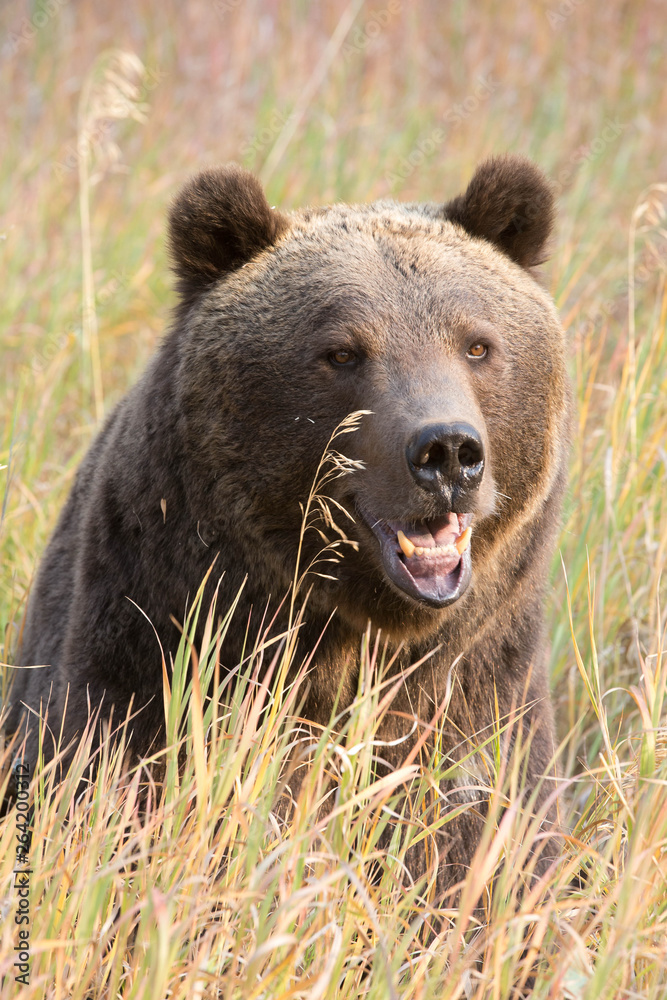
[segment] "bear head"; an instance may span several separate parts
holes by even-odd
[[[518,156],[490,159],[477,170],[464,194],[446,203],[343,205],[285,213],[270,207],[257,179],[236,165],[202,172],[176,198],[170,217],[170,248],[180,287],[178,393],[187,460],[188,503],[205,542],[241,564],[258,594],[281,596],[288,591],[300,551],[300,567],[313,566],[311,605],[361,628],[368,620],[404,639],[434,633],[476,596],[478,609],[490,604],[508,578],[518,579],[527,558],[549,559],[567,461],[569,394],[563,333],[552,302],[532,270],[544,260],[555,214],[550,184],[533,164]],[[333,432],[349,414],[363,412],[354,431],[334,440],[348,472],[327,482],[328,511],[315,530],[301,534],[303,511]],[[342,546],[332,563],[317,563],[321,548],[337,536],[332,520],[352,544]]]

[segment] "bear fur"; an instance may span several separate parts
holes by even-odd
[[[270,207],[256,178],[236,165],[202,172],[186,185],[170,210],[170,247],[181,299],[173,326],[141,378],[111,413],[83,462],[43,560],[29,600],[17,663],[41,668],[15,672],[9,729],[29,728],[26,754],[33,764],[37,751],[35,713],[48,709],[49,729],[58,733],[67,697],[63,743],[76,740],[92,705],[121,719],[134,703],[133,743],[139,755],[156,745],[163,728],[162,667],[156,631],[167,659],[176,652],[185,609],[212,564],[230,602],[246,581],[222,653],[228,669],[241,657],[249,614],[276,611],[292,584],[304,502],[333,429],[351,412],[369,411],[336,446],[359,467],[331,483],[329,494],[351,514],[344,531],[353,542],[325,579],[313,575],[300,642],[303,651],[318,647],[304,713],[315,723],[327,723],[338,695],[348,705],[356,693],[360,644],[369,622],[395,653],[398,672],[438,648],[401,688],[384,723],[384,738],[402,736],[415,716],[427,724],[450,685],[451,697],[443,732],[454,756],[465,754],[466,739],[524,706],[523,728],[533,738],[524,777],[538,809],[554,789],[542,776],[553,767],[554,733],[548,686],[543,599],[566,480],[571,405],[564,337],[553,303],[531,270],[544,261],[555,214],[551,189],[540,170],[520,156],[494,157],[478,168],[464,194],[444,204],[342,204],[284,214]],[[481,813],[472,809],[447,826],[445,886],[462,874],[479,840]],[[302,566],[315,556],[323,541],[313,532],[306,536]],[[399,766],[407,752],[405,744],[383,754],[392,766]],[[457,564],[454,549],[468,526],[473,533]],[[286,625],[285,604],[274,622],[276,633]]]

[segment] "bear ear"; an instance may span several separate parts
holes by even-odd
[[[259,181],[249,172],[234,163],[224,167],[202,171],[187,183],[173,202],[169,215],[169,247],[174,268],[180,279],[181,290],[187,296],[202,290],[224,275],[240,267],[265,248],[272,245],[289,226],[287,219],[269,206]]]
[[[554,196],[549,182],[540,170],[528,159],[515,155],[506,155],[489,159],[478,167],[464,194],[445,204],[443,211],[445,218],[461,225],[470,235],[488,240],[515,262],[525,268],[533,267],[544,262],[548,257],[547,244],[553,228],[555,215]]]

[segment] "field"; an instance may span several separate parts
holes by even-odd
[[[271,204],[287,207],[381,198],[444,200],[461,191],[480,159],[509,149],[532,157],[555,182],[560,218],[546,277],[568,333],[577,410],[568,498],[549,600],[552,684],[561,743],[563,861],[535,891],[521,893],[517,872],[529,820],[500,806],[521,775],[498,772],[488,831],[458,907],[433,935],[430,886],[398,887],[403,845],[380,857],[376,845],[405,780],[427,793],[443,762],[434,759],[382,781],[373,773],[373,731],[383,705],[381,650],[365,646],[360,693],[345,728],[331,726],[314,744],[315,767],[289,820],[274,815],[291,741],[298,737],[299,686],[283,689],[291,637],[267,684],[256,684],[253,671],[276,647],[255,648],[236,697],[218,718],[193,686],[185,773],[178,773],[176,749],[167,756],[165,788],[151,790],[147,814],[137,809],[139,775],[124,783],[118,757],[107,756],[96,785],[75,811],[71,803],[85,744],[68,783],[51,796],[47,780],[35,789],[29,904],[29,976],[16,982],[15,814],[0,819],[0,997],[270,1000],[274,998],[489,998],[516,998],[533,974],[535,997],[571,1000],[663,1000],[667,995],[667,470],[667,91],[664,85],[664,4],[659,0],[449,0],[350,0],[223,0],[107,5],[86,0],[8,0],[0,9],[2,297],[0,301],[0,661],[10,664],[32,576],[79,463],[103,416],[137,376],[167,327],[174,298],[165,249],[165,210],[182,181],[201,166],[237,159],[262,177]],[[224,640],[212,618],[203,649],[183,649],[166,702],[173,734],[184,707],[189,658],[217,682],[216,655]],[[314,821],[326,774],[336,782],[335,809]],[[407,839],[429,833],[403,817]],[[235,596],[221,591],[218,610],[226,613]]]

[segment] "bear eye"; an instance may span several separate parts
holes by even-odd
[[[357,355],[353,351],[343,348],[337,350],[329,353],[329,359],[332,364],[336,366],[346,366],[354,363],[357,359]]]
[[[486,356],[488,352],[487,346],[481,343],[475,343],[468,349],[467,353],[467,357],[472,358],[478,359],[482,358]]]

